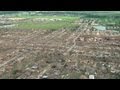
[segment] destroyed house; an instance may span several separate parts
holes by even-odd
[[[120,26],[119,25],[111,24],[107,24],[106,27],[107,30],[115,30],[120,29]]]

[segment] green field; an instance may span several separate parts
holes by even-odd
[[[13,28],[18,29],[23,29],[27,30],[34,29],[46,29],[55,30],[63,28],[71,29],[75,29],[80,26],[74,22],[81,20],[79,19],[85,19],[89,20],[90,19],[97,20],[100,25],[108,26],[106,25],[111,24],[114,26],[120,26],[120,12],[116,11],[26,11],[28,12],[20,11],[15,11],[9,12],[11,11],[6,11],[2,12],[1,10],[0,15],[4,15],[4,18],[12,17],[15,18],[22,18],[27,19],[19,22],[15,22],[18,24]],[[41,21],[33,21],[33,19],[47,19],[49,20]],[[53,21],[50,19],[61,19],[59,20]],[[120,31],[119,29],[118,31]]]
[[[29,17],[28,16],[28,20],[21,22],[20,21],[16,27],[18,29],[47,29],[56,30],[62,28],[66,28],[70,29],[74,28],[78,26],[79,25],[75,24],[75,21],[79,19],[79,17],[73,17],[59,16],[53,17],[55,16],[41,16],[38,18],[45,18],[49,20],[43,21],[33,21],[30,19],[37,19],[38,17],[39,16],[35,16],[31,17],[33,16]],[[61,21],[50,21],[50,19],[56,19],[54,18],[61,19]]]

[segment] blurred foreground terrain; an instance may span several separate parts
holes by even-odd
[[[29,11],[25,12],[19,11],[1,11],[0,14],[0,79],[120,79],[120,12],[111,12],[113,11],[108,12],[100,11],[102,12],[93,11],[89,12],[85,11],[80,12],[72,11],[63,11],[59,12],[55,11]]]

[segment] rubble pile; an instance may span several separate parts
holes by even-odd
[[[119,79],[120,77],[120,34],[118,33],[114,34],[114,32],[110,31],[110,35],[107,31],[99,31],[91,30],[93,26],[89,25],[85,28],[82,23],[79,28],[75,31],[71,31],[66,29],[58,30],[50,32],[46,30],[16,30],[14,31],[10,30],[6,31],[2,30],[0,32],[0,78],[6,78],[25,79]],[[89,21],[85,21],[84,24],[88,22]]]

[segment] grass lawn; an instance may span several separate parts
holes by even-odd
[[[23,22],[19,22],[17,26],[15,27],[18,29],[49,29],[56,30],[62,28],[73,28],[77,26],[79,26],[74,23],[74,22],[79,19],[79,17],[75,17],[65,16],[38,16],[40,17],[36,16],[37,17],[34,16],[32,17],[28,17],[28,20]],[[40,21],[38,22],[32,21],[29,19],[33,19],[36,18],[34,19],[39,18],[46,18],[49,20],[47,21]],[[60,21],[51,21],[48,19],[55,19],[53,18],[58,18],[62,20]]]

